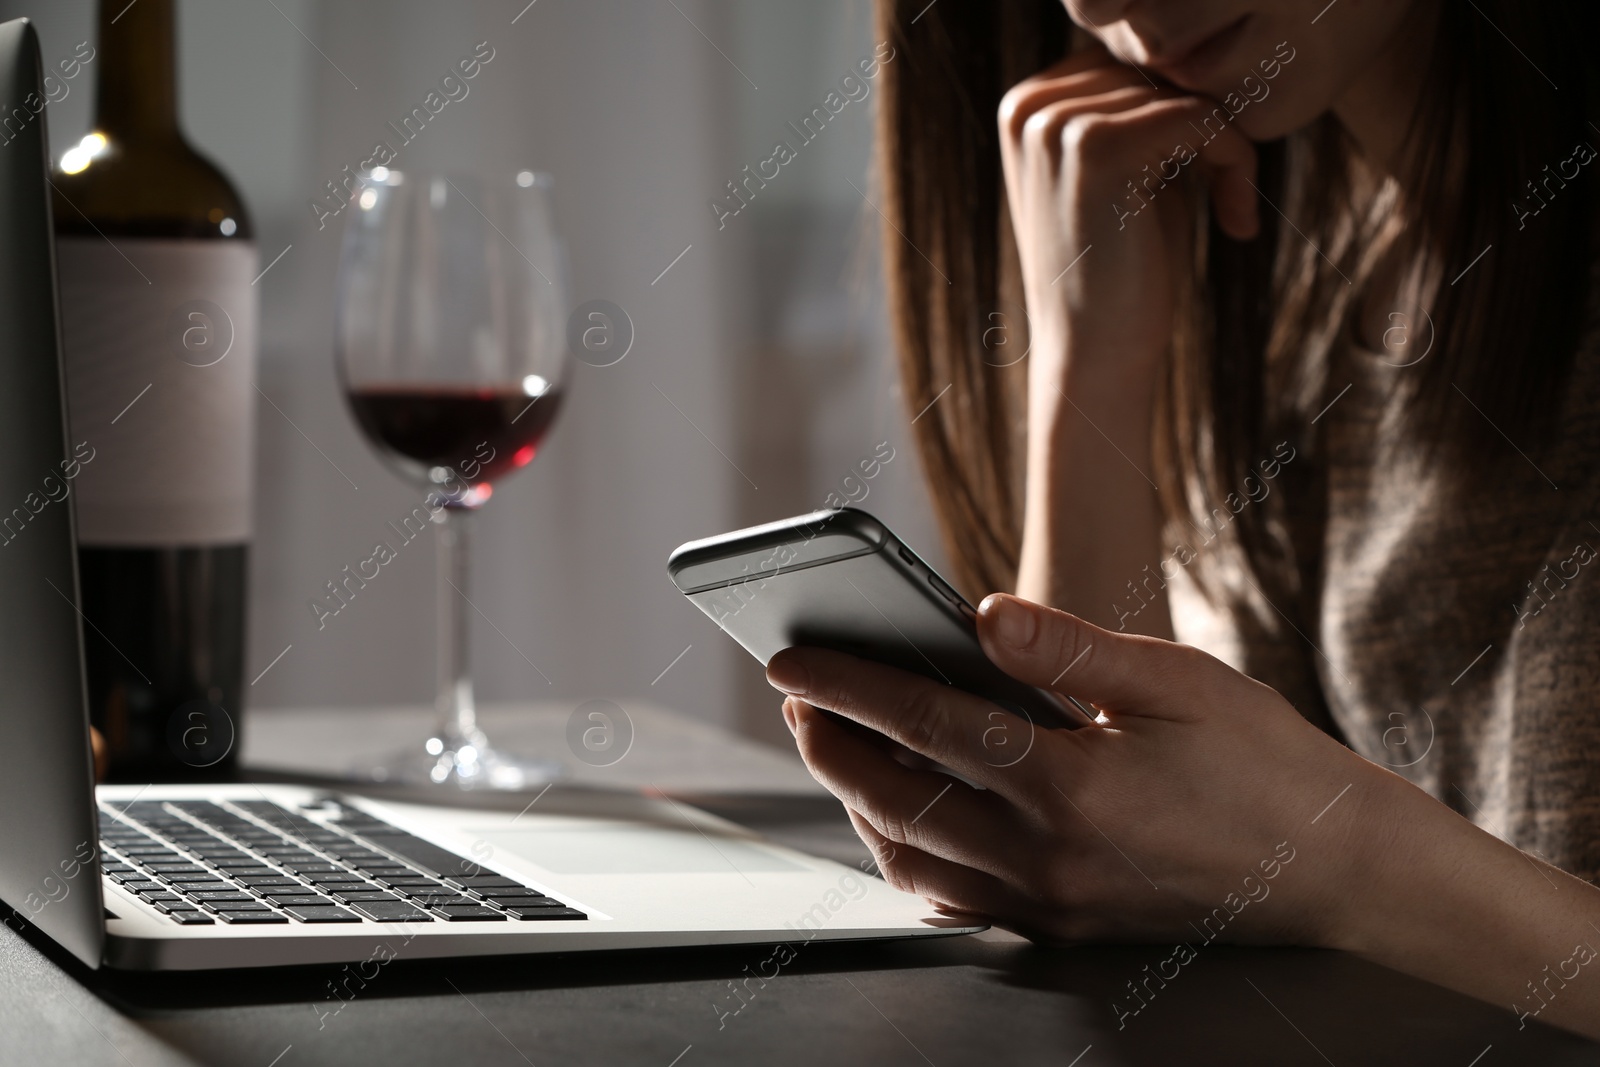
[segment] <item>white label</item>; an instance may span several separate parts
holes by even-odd
[[[256,265],[255,246],[243,241],[130,238],[68,237],[56,242],[71,444],[88,443],[96,451],[76,480],[79,542],[87,545],[133,547],[235,543],[248,540],[252,529],[257,304],[252,282]]]

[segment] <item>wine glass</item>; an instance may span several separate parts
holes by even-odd
[[[423,529],[425,515],[437,541],[437,729],[424,743],[368,771],[379,780],[424,781],[467,788],[518,789],[556,775],[558,763],[517,759],[493,748],[477,724],[469,660],[469,519],[492,496],[494,482],[533,460],[560,407],[568,361],[564,338],[562,253],[550,221],[548,176],[527,171],[501,175],[405,172],[378,167],[349,203],[338,284],[337,363],[346,398],[362,431],[387,463],[426,494],[404,529]]]

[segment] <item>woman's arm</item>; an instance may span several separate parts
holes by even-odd
[[[1324,943],[1510,1009],[1526,1024],[1532,1018],[1600,1039],[1600,889],[1511,846],[1479,828],[1397,776],[1389,775],[1370,781],[1363,808],[1371,812],[1375,839],[1356,859],[1351,884],[1361,887],[1352,911]]]
[[[1242,135],[1228,127],[1171,181],[1155,175],[1173,164],[1171,146],[1193,136],[1190,124],[1214,104],[1170,90],[1160,90],[1096,45],[1012,89],[1001,103],[999,126],[1008,203],[1017,243],[1031,334],[1024,532],[1018,579],[1019,594],[1063,608],[1109,628],[1169,637],[1173,634],[1160,575],[1160,517],[1150,445],[1154,388],[1173,330],[1173,295],[1180,272],[1192,269],[1188,248],[1193,202],[1186,185],[1194,176],[1209,181],[1218,222],[1230,236],[1247,240],[1259,230],[1252,178],[1256,152]]]
[[[1152,475],[1150,398],[1148,388],[1135,387],[1097,392],[1077,387],[1030,401],[1023,539],[1017,584],[1020,597],[1061,608],[1109,629],[1171,639],[1173,630],[1161,568],[1160,507],[1155,488],[1144,480]],[[1032,386],[1035,395],[1054,389],[1050,383]]]
[[[1040,730],[983,700],[914,675],[817,648],[789,649],[768,664],[769,681],[788,694],[784,712],[812,774],[843,801],[890,883],[954,910],[977,913],[1042,941],[1095,941],[1286,943],[1338,948],[1551,1023],[1600,1038],[1600,891],[1497,841],[1393,773],[1358,756],[1309,724],[1278,694],[1195,649],[1152,638],[1108,632],[1061,612],[1006,596],[991,596],[980,608],[979,631],[989,658],[1016,678],[1090,699],[1103,713],[1103,725],[1072,731]],[[980,791],[938,772],[905,766],[891,753],[819,714],[816,707],[835,711],[984,786]]]

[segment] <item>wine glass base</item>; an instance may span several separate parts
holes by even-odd
[[[437,734],[428,738],[422,748],[408,748],[374,764],[359,768],[358,776],[366,780],[387,784],[426,785],[464,790],[519,791],[547,784],[563,776],[563,766],[557,761],[521,758],[495,749],[480,732],[475,737],[451,739]]]

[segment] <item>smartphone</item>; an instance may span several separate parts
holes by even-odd
[[[1019,682],[996,667],[985,654],[976,635],[976,609],[879,520],[859,508],[830,509],[686,543],[671,553],[667,568],[678,589],[764,665],[783,648],[806,645],[840,651],[916,673],[982,697],[1040,726],[1068,729],[1093,723],[1095,716],[1082,702]]]

